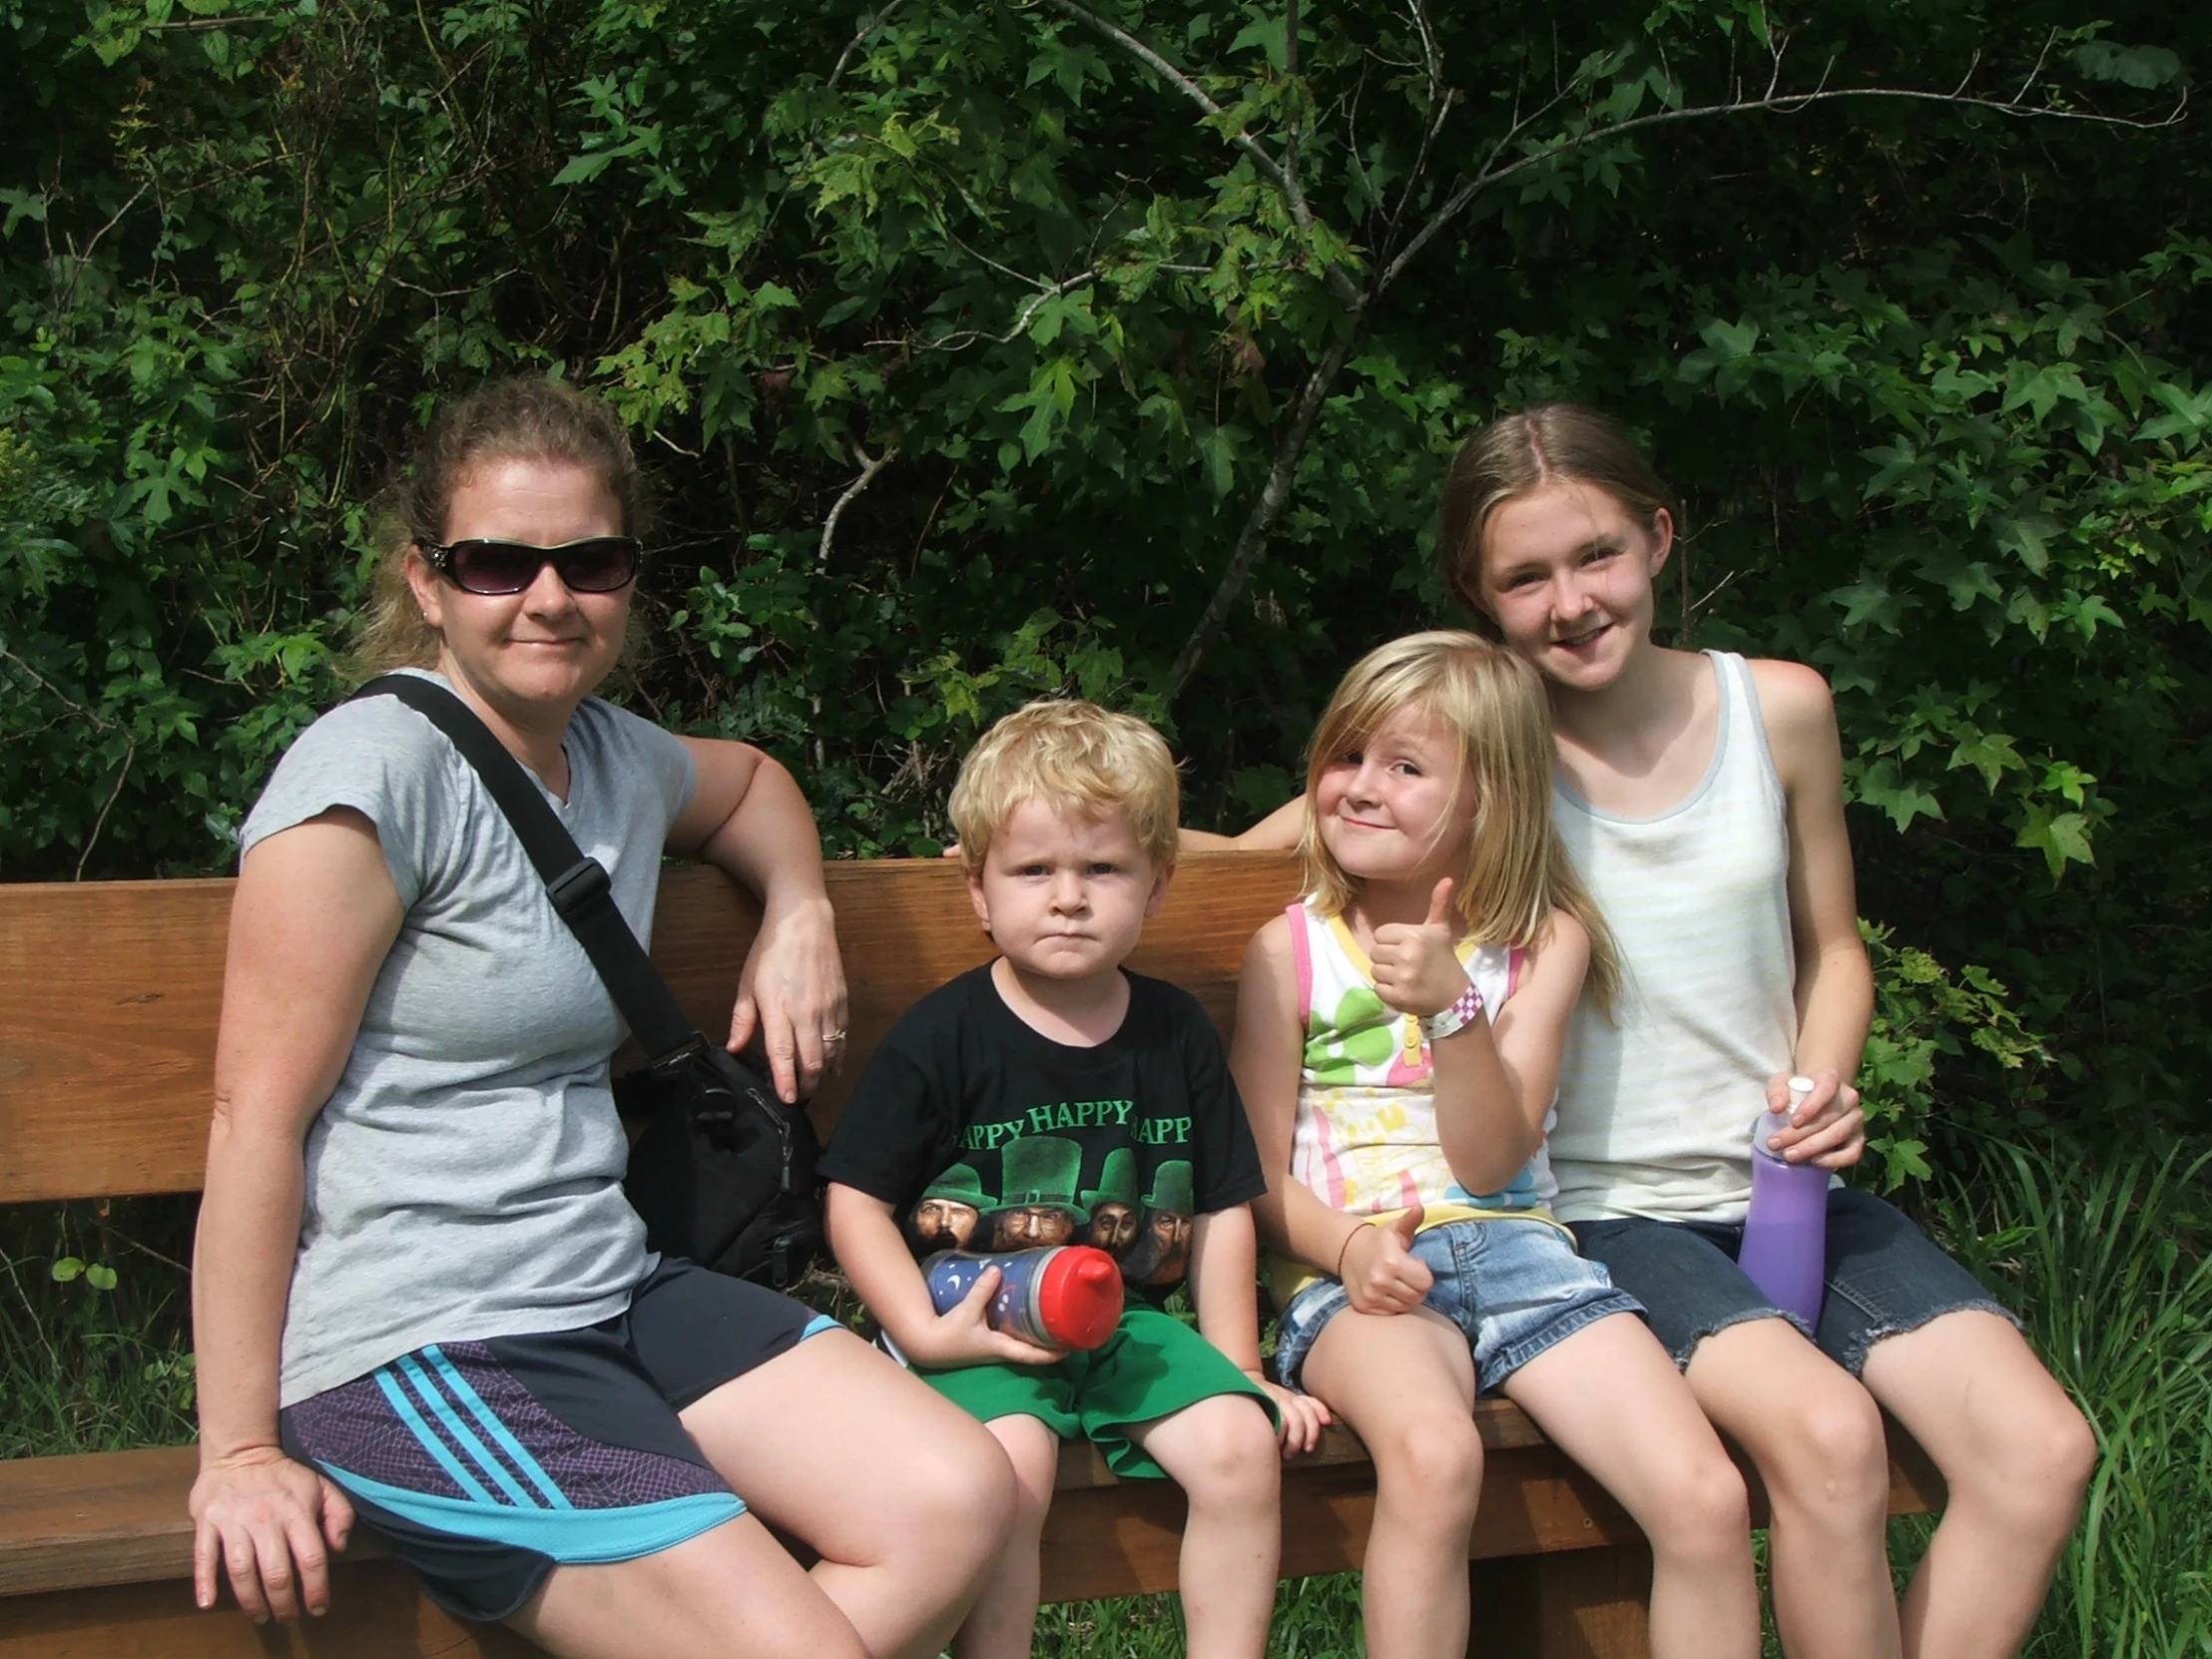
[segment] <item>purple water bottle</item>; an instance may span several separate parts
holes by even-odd
[[[1790,1164],[1768,1146],[1771,1137],[1789,1126],[1791,1116],[1816,1087],[1813,1078],[1789,1078],[1789,1108],[1783,1113],[1762,1113],[1752,1130],[1752,1193],[1738,1261],[1743,1271],[1777,1307],[1800,1317],[1809,1329],[1817,1329],[1825,1286],[1825,1229],[1830,1173],[1812,1163]]]

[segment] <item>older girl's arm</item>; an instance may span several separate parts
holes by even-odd
[[[257,1620],[322,1612],[329,1602],[324,1544],[341,1548],[353,1511],[335,1485],[283,1455],[276,1436],[279,1345],[303,1199],[302,1145],[305,1131],[342,1074],[376,973],[397,934],[403,910],[366,818],[338,809],[262,840],[246,857],[234,897],[216,1061],[214,1112],[193,1279],[200,1428],[200,1472],[193,1490],[196,1598],[203,1608],[215,1604],[217,1567],[223,1567],[243,1608]]]
[[[846,1013],[845,983],[825,884],[819,831],[803,794],[786,769],[747,744],[686,738],[698,772],[697,793],[669,834],[668,851],[701,858],[723,868],[762,897],[763,921],[742,973],[727,1046],[735,1051],[760,1033],[779,1095],[789,1103],[815,1088],[825,1069],[840,1062]]]
[[[1874,984],[1858,924],[1852,856],[1844,813],[1841,744],[1829,687],[1816,671],[1793,662],[1761,661],[1753,665],[1762,715],[1785,795],[1790,853],[1787,881],[1795,956],[1798,1023],[1795,1068],[1815,1081],[1815,1090],[1794,1115],[1795,1128],[1777,1138],[1793,1161],[1811,1160],[1831,1169],[1855,1164],[1864,1149],[1864,1129],[1858,1091],[1851,1086],[1862,1057],[1874,1007]],[[1770,1106],[1777,1111],[1787,1106],[1786,1077],[1769,1080]]]
[[[1544,1120],[1556,1093],[1570,1022],[1587,973],[1590,952],[1586,929],[1564,910],[1553,910],[1544,936],[1525,948],[1515,991],[1492,1020],[1492,1033],[1502,1067],[1531,1137],[1531,1152],[1541,1144]]]

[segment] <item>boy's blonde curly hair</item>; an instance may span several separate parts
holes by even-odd
[[[1144,721],[1079,700],[1039,699],[997,722],[964,759],[948,805],[963,869],[972,877],[981,873],[992,839],[1016,808],[1029,801],[1039,801],[1057,814],[1102,817],[1119,807],[1127,815],[1138,843],[1156,870],[1173,866],[1177,855],[1180,795],[1177,767],[1163,738]]]

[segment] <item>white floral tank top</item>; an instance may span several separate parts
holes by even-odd
[[[1472,1195],[1453,1177],[1436,1130],[1430,1052],[1415,1019],[1386,1006],[1375,986],[1371,961],[1342,917],[1322,917],[1303,901],[1288,908],[1304,1040],[1290,1173],[1332,1208],[1382,1225],[1416,1204],[1424,1206],[1422,1229],[1464,1220],[1525,1219],[1556,1223],[1547,1209],[1555,1188],[1541,1147],[1503,1191]],[[1518,949],[1461,942],[1460,957],[1489,1010],[1501,1009],[1516,986],[1522,955]],[[1279,1308],[1322,1275],[1310,1265],[1279,1257],[1271,1263],[1271,1289]]]

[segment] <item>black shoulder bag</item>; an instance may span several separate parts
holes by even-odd
[[[555,909],[578,939],[646,1054],[648,1064],[613,1080],[617,1108],[626,1119],[644,1119],[644,1132],[633,1144],[624,1190],[647,1227],[649,1248],[780,1289],[798,1280],[822,1248],[823,1228],[816,1173],[820,1142],[804,1109],[784,1106],[766,1076],[693,1028],[615,904],[606,868],[583,854],[521,766],[462,701],[433,682],[392,673],[367,682],[354,697],[394,696],[437,726],[481,779],[540,875]]]

